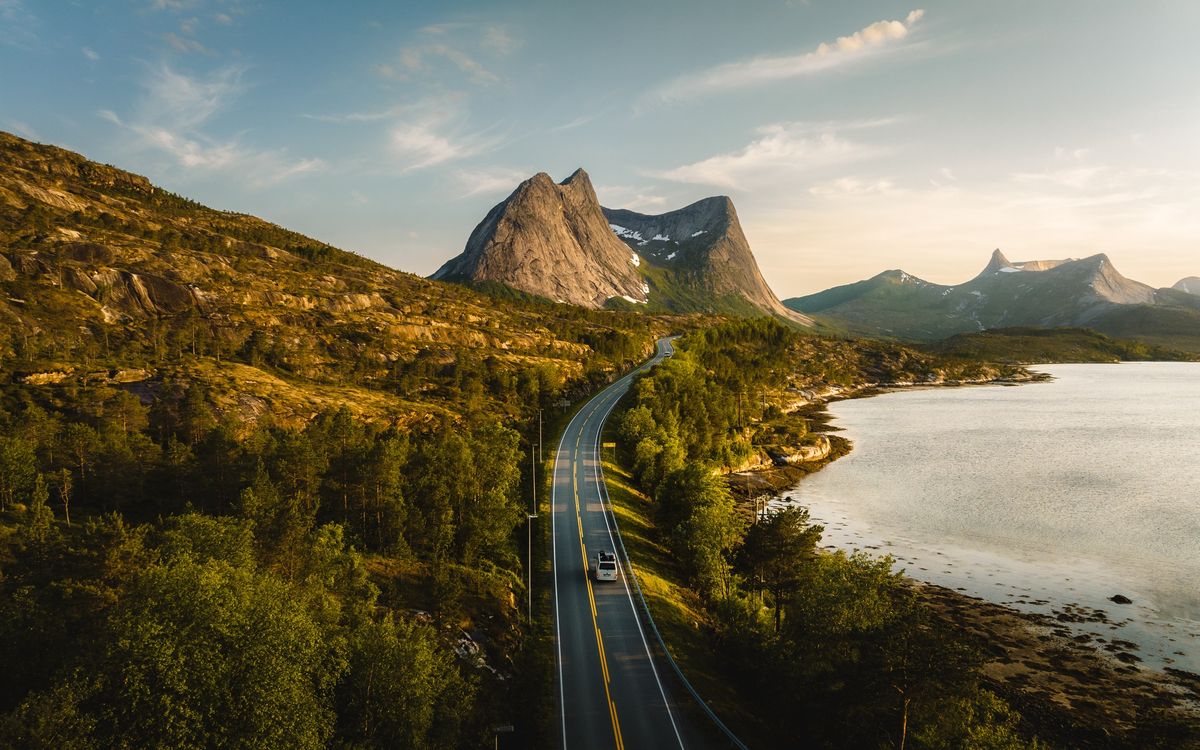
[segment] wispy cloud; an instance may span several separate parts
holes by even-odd
[[[86,46],[81,48],[81,52],[85,58],[89,60],[94,62],[99,60],[102,58],[99,54],[89,47]]]
[[[515,189],[517,185],[530,176],[531,171],[500,167],[492,167],[483,169],[461,170],[456,171],[454,177],[463,189],[462,198],[484,194],[508,193]]]
[[[653,193],[649,186],[601,185],[596,187],[597,194],[602,204],[612,208],[621,208],[638,211],[660,211],[667,208],[668,199],[664,196]]]
[[[601,113],[592,113],[594,114],[581,115],[569,121],[557,126],[552,127],[548,130],[551,132],[558,132],[570,130],[587,124],[593,121],[599,117]]]
[[[376,65],[373,70],[382,77],[400,80],[408,80],[414,73],[431,71],[435,68],[434,61],[438,59],[448,61],[471,81],[478,84],[491,84],[499,81],[500,77],[470,55],[455,47],[441,42],[405,48],[400,51],[396,62]]]
[[[163,40],[176,51],[183,53],[190,53],[195,52],[199,53],[210,54],[210,50],[197,40],[192,38],[182,36],[172,32],[167,32],[162,35]]]
[[[200,4],[200,0],[151,0],[149,7],[153,10],[177,12],[194,8]]]
[[[474,84],[486,86],[502,82],[502,76],[482,62],[479,57],[506,58],[524,44],[506,25],[492,24],[481,27],[477,24],[457,21],[430,25],[420,29],[417,41],[402,48],[392,60],[374,65],[371,70],[382,77],[402,81],[413,80],[417,75],[438,76],[446,71],[457,72]]]
[[[323,122],[344,124],[349,123],[365,123],[376,122],[395,118],[401,115],[407,109],[401,105],[385,109],[333,114],[303,114],[302,118]]]
[[[38,141],[42,140],[37,131],[26,123],[22,121],[12,119],[3,121],[4,127],[11,132],[29,140]]]
[[[495,132],[495,126],[481,131],[471,131],[465,127],[465,116],[459,103],[453,99],[427,100],[408,109],[391,126],[389,134],[390,148],[406,172],[463,159],[490,151],[502,144],[503,137]]]
[[[25,5],[21,0],[0,0],[0,44],[23,48],[35,47],[38,43],[38,36],[36,32],[38,21],[36,17]]]
[[[508,27],[497,24],[491,24],[485,28],[481,45],[486,50],[498,56],[503,57],[510,55],[519,49],[524,45],[524,41],[514,35]]]
[[[737,89],[813,74],[853,63],[875,54],[907,38],[913,28],[923,17],[925,11],[918,9],[910,12],[904,20],[884,20],[873,23],[849,35],[840,37],[833,42],[823,42],[810,51],[798,54],[781,56],[762,56],[747,60],[723,64],[698,73],[679,77],[657,88],[651,97],[665,103],[713,92]]]
[[[145,94],[133,115],[125,119],[111,110],[101,110],[98,115],[135,137],[133,145],[139,148],[156,150],[166,154],[178,165],[188,170],[237,174],[253,185],[261,186],[275,183],[293,176],[321,169],[325,165],[320,159],[293,159],[282,149],[256,149],[245,145],[238,138],[224,139],[209,135],[206,130],[212,119],[245,92],[242,69],[236,66],[226,67],[204,78],[188,76],[164,65],[150,71],[144,83]]]
[[[752,184],[762,184],[811,173],[821,168],[871,158],[886,152],[884,148],[850,140],[842,135],[843,131],[879,126],[890,121],[882,120],[854,123],[816,123],[798,122],[771,124],[758,129],[756,138],[738,150],[720,154],[658,173],[658,177],[678,182],[712,185],[732,189],[742,189]]]

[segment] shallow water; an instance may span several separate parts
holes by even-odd
[[[813,520],[827,525],[823,545],[892,554],[911,576],[1025,610],[1058,616],[1071,604],[1105,611],[1108,622],[1067,623],[1070,628],[1097,635],[1102,647],[1116,638],[1138,644],[1135,654],[1151,666],[1171,665],[1200,673],[1200,363],[1134,363],[1117,365],[1051,365],[1035,368],[1056,378],[1051,382],[1022,385],[908,390],[831,404],[834,421],[854,443],[853,452],[804,481],[787,499],[809,507]],[[1112,603],[1107,597],[1120,593],[1134,600],[1129,606]]]

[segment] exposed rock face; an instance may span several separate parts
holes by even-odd
[[[648,291],[637,267],[638,259],[610,230],[587,174],[581,168],[560,184],[555,184],[547,174],[540,173],[522,183],[506,200],[494,207],[473,231],[462,254],[448,261],[432,276],[436,280],[498,281],[517,289],[559,301],[596,308],[615,296],[645,303]]]
[[[692,289],[714,297],[730,295],[744,299],[759,309],[805,323],[811,322],[807,317],[785,308],[768,286],[758,267],[731,200],[723,195],[704,199],[678,210],[659,215],[646,215],[623,209],[604,209],[604,213],[616,234],[632,249],[651,263],[674,271],[677,281]]]
[[[1173,286],[1173,289],[1194,295],[1200,295],[1200,277],[1193,276],[1182,279]]]
[[[0,163],[19,168],[45,177],[53,183],[78,185],[82,183],[95,189],[145,195],[153,194],[154,189],[148,178],[91,161],[80,155],[54,146],[35,144],[7,133],[0,131]],[[45,198],[41,194],[36,198]]]
[[[585,172],[579,170],[558,186],[543,172],[522,183],[512,195],[492,209],[471,235],[462,254],[445,263],[431,278],[458,281],[492,281],[557,301],[598,308],[614,298],[648,305],[655,311],[765,312],[808,324],[808,317],[784,307],[766,284],[748,244],[731,201],[726,196],[704,199],[677,211],[655,216],[601,207]]]

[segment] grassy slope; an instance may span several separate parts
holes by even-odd
[[[668,550],[656,540],[650,499],[634,487],[631,475],[607,451],[603,463],[606,484],[623,540],[655,622],[676,661],[694,687],[721,719],[743,740],[754,746],[756,718],[748,708],[748,702],[719,677],[718,654],[710,647],[701,605],[696,596],[685,584]],[[611,421],[606,425],[604,441],[615,441],[615,423]],[[696,721],[708,722],[707,718],[697,708]]]

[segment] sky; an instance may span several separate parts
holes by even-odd
[[[780,297],[802,295],[898,267],[933,282],[959,283],[979,273],[996,247],[1014,260],[1107,254],[1125,275],[1159,287],[1200,272],[1200,6],[1192,0],[909,0],[741,0],[318,3],[305,0],[0,0],[0,128],[145,175],[159,185],[217,208],[251,213],[406,271],[427,275],[461,250],[474,225],[525,178],[541,170],[561,181],[580,165],[589,172],[603,205],[659,214],[711,195],[731,195],[763,273]]]

